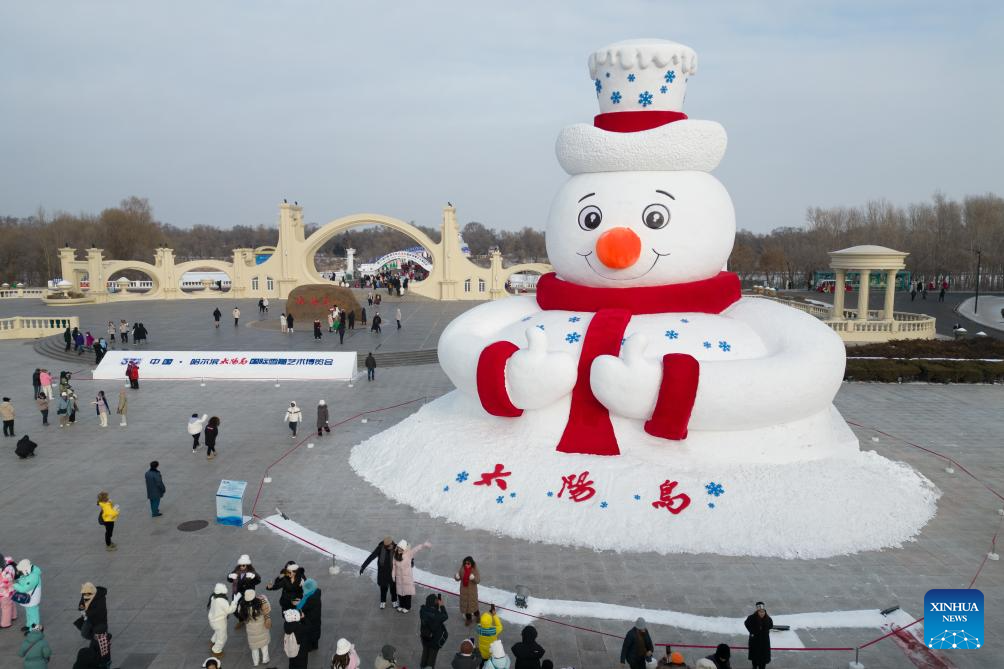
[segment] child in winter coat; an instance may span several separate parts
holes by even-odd
[[[431,543],[427,542],[411,548],[406,539],[398,542],[392,567],[392,572],[399,603],[398,611],[407,614],[411,607],[411,601],[416,591],[414,582],[413,571],[414,556],[424,548],[431,548]]]
[[[44,636],[42,626],[38,625],[31,628],[27,633],[18,653],[20,657],[24,658],[23,669],[44,669],[48,666],[51,655],[51,649],[47,641]]]
[[[455,655],[451,663],[451,669],[480,669],[483,663],[480,654],[476,653],[475,645],[471,639],[465,639],[461,644],[459,650]]]
[[[483,669],[510,669],[510,660],[507,656],[504,650],[503,645],[500,639],[496,639],[491,644],[489,648],[490,656],[483,665]]]
[[[496,641],[503,631],[503,626],[493,604],[488,612],[482,614],[479,624],[476,629],[478,637],[478,650],[483,660],[488,660],[490,656],[490,648],[493,642]]]
[[[212,653],[216,656],[222,655],[227,639],[227,617],[236,611],[239,597],[235,594],[232,599],[228,595],[228,587],[222,583],[217,583],[214,588],[214,593],[209,599],[207,606],[209,624],[213,630],[212,641]]]
[[[105,530],[105,538],[106,550],[113,551],[117,549],[116,544],[112,542],[115,523],[120,512],[120,508],[110,500],[109,494],[105,491],[101,491],[98,496],[97,500],[97,504],[100,508],[100,524],[104,526]]]
[[[193,445],[192,447],[193,453],[200,447],[200,436],[208,419],[208,415],[204,413],[200,420],[198,413],[193,413],[188,421],[187,431],[189,435],[193,437]]]
[[[0,629],[11,627],[16,617],[16,606],[12,599],[14,591],[14,583],[17,577],[16,569],[16,565],[12,557],[5,556],[0,563]]]
[[[284,420],[287,422],[292,434],[291,433],[291,438],[295,439],[296,437],[298,425],[302,420],[302,412],[295,401],[291,401],[289,407],[286,412]]]

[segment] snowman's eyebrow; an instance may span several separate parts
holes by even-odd
[[[671,194],[665,191],[657,189],[655,192],[662,194],[666,196],[675,201],[675,197]]]
[[[577,201],[580,203],[584,200],[595,195],[595,192],[585,195]]]

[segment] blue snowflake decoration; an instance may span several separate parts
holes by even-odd
[[[636,75],[632,73],[627,76],[627,80],[630,82],[634,82],[636,79]]]
[[[572,344],[576,343],[580,341],[582,337],[580,333],[576,332],[569,332],[565,337],[565,342]]]
[[[449,485],[447,485],[443,487],[443,492],[448,492],[449,490]]]
[[[546,327],[542,324],[540,324],[536,325],[536,327],[541,330],[544,330],[545,328]]]
[[[706,349],[711,349],[712,347],[712,345],[710,341],[704,341],[703,343],[703,347]]]
[[[712,481],[705,485],[706,490],[708,495],[716,497],[720,497],[725,492],[724,488],[721,484]]]
[[[680,321],[682,323],[686,324],[690,322],[689,319],[685,318],[681,318]]]
[[[638,102],[642,107],[646,107],[651,105],[653,101],[653,97],[651,93],[647,91],[643,91],[639,96]]]
[[[554,492],[553,491],[549,491],[545,494],[549,497],[553,497],[554,496]]]
[[[455,478],[456,482],[461,483],[465,482],[469,478],[469,474],[465,469],[457,474]]]
[[[504,497],[502,496],[498,496],[496,499],[496,503],[499,504],[503,504],[504,502]]]
[[[660,93],[664,94],[668,92],[668,87],[664,85],[659,88]]]
[[[525,322],[531,319],[532,317],[530,316],[526,316],[521,319],[522,322]]]
[[[600,504],[600,508],[602,508],[604,509],[608,507],[608,502],[606,501],[602,501]]]
[[[621,102],[622,96],[619,91],[613,91],[610,97],[611,102],[614,104],[618,104]]]
[[[732,349],[731,348],[730,344],[726,341],[722,340],[718,342],[718,347],[724,352],[728,352]]]
[[[637,501],[639,501],[641,500],[641,496],[640,494],[636,494],[632,497]]]
[[[675,70],[671,70],[666,72],[664,76],[666,83],[673,83],[676,77]]]
[[[510,498],[515,498],[516,496],[516,492],[512,492],[509,494]]]
[[[713,509],[717,508],[716,507],[716,504],[713,502],[709,502],[708,504],[708,508]]]
[[[595,83],[595,89],[597,94],[601,93],[602,88],[602,84],[600,80],[596,79],[594,83]]]
[[[574,315],[568,318],[568,322],[573,323],[575,323],[581,321],[581,320],[580,316]]]
[[[666,330],[665,335],[668,339],[672,340],[676,340],[679,336],[677,331],[673,330]]]

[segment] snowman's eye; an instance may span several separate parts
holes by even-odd
[[[649,228],[654,229],[660,229],[664,227],[669,223],[670,217],[670,213],[667,207],[661,204],[650,204],[644,210],[642,216],[644,224]]]
[[[579,213],[578,218],[578,223],[581,228],[588,231],[594,230],[602,223],[602,211],[595,205],[585,206]]]

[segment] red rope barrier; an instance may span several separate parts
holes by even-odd
[[[857,650],[862,650],[883,640],[891,636],[909,628],[918,623],[924,620],[924,617],[920,617],[903,627],[899,627],[894,625],[891,631],[873,640],[859,646]]]
[[[857,647],[803,647],[799,648],[783,647],[773,647],[773,651],[844,652],[864,649],[878,643],[923,621],[925,617],[920,617],[901,627],[895,625],[891,631],[862,644]],[[849,424],[864,429],[870,430],[928,453],[955,465],[1004,502],[1004,497],[988,484],[981,480],[952,458],[933,450],[877,429],[849,421]],[[495,604],[496,609],[527,617],[531,619],[612,638],[621,638],[619,635],[513,609]],[[278,531],[286,534],[326,555],[334,556],[330,551],[284,528],[280,527],[260,516],[255,511],[264,482],[264,476],[250,514]],[[373,413],[403,406],[424,399],[423,397],[398,404],[358,413],[335,424],[339,425],[369,413]],[[697,649],[716,649],[716,645],[709,645],[678,643],[657,643],[656,646],[667,646]],[[458,593],[415,580],[416,585],[452,596],[459,597]],[[266,472],[302,445],[307,437],[266,468]],[[972,588],[989,557],[986,555],[968,587]],[[1000,530],[992,538],[991,546],[994,551]],[[730,646],[736,650],[747,650],[748,646]]]
[[[266,467],[260,482],[259,487],[251,511],[251,516],[256,516],[256,508],[263,490],[264,480],[271,469],[273,467],[299,448],[313,436],[312,432],[311,434],[304,438],[281,456]],[[423,396],[400,403],[360,412],[335,423],[330,427],[337,427],[364,415],[388,410],[426,400],[427,396]]]

